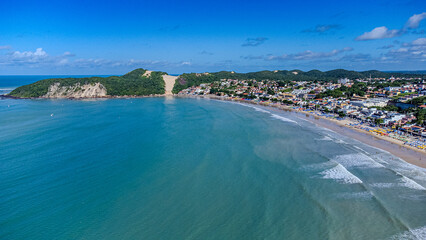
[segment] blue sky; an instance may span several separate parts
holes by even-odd
[[[169,73],[198,72],[228,70],[242,72],[283,69],[288,70],[294,69],[309,70],[313,69],[326,70],[341,68],[352,70],[426,70],[426,2],[421,0],[329,1],[221,1],[108,1],[82,1],[76,0],[42,1],[1,0],[0,5],[0,75],[9,74],[122,74],[138,67],[165,71]]]

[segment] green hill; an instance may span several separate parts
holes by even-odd
[[[112,96],[122,96],[126,95],[139,96],[155,94],[165,94],[165,83],[162,76],[167,73],[161,72],[152,72],[148,77],[143,74],[147,71],[144,69],[136,69],[122,76],[100,77],[76,78],[55,78],[42,80],[31,84],[19,87],[12,91],[9,96],[24,98],[34,98],[41,97],[47,94],[50,86],[56,83],[59,83],[61,87],[65,87],[79,86],[89,84],[93,85],[99,83],[105,87],[107,95]],[[74,91],[78,91],[79,87],[77,89],[74,87]]]
[[[62,97],[72,97],[72,91],[79,93],[83,85],[88,86],[93,86],[101,84],[104,96],[140,96],[165,93],[165,83],[162,76],[166,72],[148,72],[144,69],[137,69],[122,76],[78,78],[56,78],[43,80],[27,85],[19,87],[11,92],[8,96],[23,98],[35,98],[44,96],[48,93],[50,88],[56,84],[59,89],[57,95],[66,90],[66,94]],[[223,79],[251,79],[260,81],[263,80],[288,81],[336,81],[337,79],[346,77],[350,79],[365,78],[388,78],[392,76],[397,77],[420,77],[425,78],[426,74],[418,73],[410,73],[382,72],[374,70],[361,72],[351,71],[340,69],[326,71],[313,70],[306,72],[299,70],[283,70],[240,73],[225,71],[210,73],[185,73],[179,76],[174,85],[172,92],[176,94],[182,90],[192,86],[196,86],[205,83],[209,83]]]

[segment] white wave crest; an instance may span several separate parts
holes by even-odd
[[[333,140],[335,143],[346,144],[348,143],[346,142],[341,139],[334,139]]]
[[[425,226],[418,228],[403,232],[403,233],[395,235],[390,238],[392,240],[422,240],[426,239],[426,226]]]
[[[314,171],[316,172],[321,171],[325,169],[328,169],[336,165],[335,164],[335,163],[328,161],[327,162],[317,163],[305,165],[299,168],[300,170],[305,171]]]
[[[370,185],[373,187],[380,188],[384,188],[403,187],[408,188],[416,190],[426,190],[425,188],[418,183],[407,177],[403,176],[396,181],[398,182],[392,183],[374,183]]]
[[[369,185],[376,188],[390,188],[398,186],[398,184],[394,183],[374,183],[372,184]]]
[[[273,113],[271,117],[285,122],[289,122],[293,123],[298,124],[296,121],[289,119],[279,115],[274,114]]]
[[[337,198],[342,199],[354,199],[367,200],[372,198],[374,196],[369,192],[354,192],[350,193],[340,193],[336,195]]]
[[[357,154],[348,154],[340,155],[336,156],[333,160],[339,163],[348,168],[353,167],[374,168],[381,168],[385,167],[381,164],[377,162],[370,157],[364,154],[360,153],[355,153]]]
[[[267,113],[271,113],[270,112],[261,108],[257,107],[251,107],[254,109],[259,112]]]
[[[315,140],[322,141],[333,141],[333,139],[327,136],[325,136],[319,139],[317,139]]]
[[[399,180],[403,183],[401,185],[408,188],[419,190],[426,190],[425,188],[413,180],[404,176],[401,176],[403,177]]]
[[[330,129],[323,127],[321,127],[321,130],[329,132],[336,133],[336,132]]]
[[[322,178],[327,179],[333,179],[343,183],[348,184],[362,183],[362,181],[357,177],[350,172],[343,166],[339,164],[334,167],[330,169],[325,170],[319,173],[319,174],[323,176]]]
[[[368,152],[361,148],[355,145],[353,145],[353,147],[362,152],[366,154],[368,154]]]

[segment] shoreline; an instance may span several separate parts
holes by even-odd
[[[229,97],[207,96],[189,96],[179,95],[176,97],[202,98],[226,101],[242,102],[243,103],[262,106],[266,107],[272,110],[289,112],[301,118],[321,127],[323,127],[336,132],[340,134],[354,139],[370,146],[386,151],[408,163],[424,169],[426,169],[426,151],[418,149],[403,144],[403,142],[390,137],[377,135],[370,132],[368,132],[346,125],[345,122],[341,122],[337,120],[315,115],[315,114],[307,112],[298,111],[289,106],[281,105],[272,105],[255,103],[250,101],[228,98]]]

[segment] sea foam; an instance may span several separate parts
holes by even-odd
[[[373,196],[370,192],[364,191],[366,192],[358,192],[344,193],[340,193],[336,194],[336,197],[340,199],[344,199],[348,200],[351,199],[368,200],[372,198]]]
[[[251,107],[254,108],[256,111],[266,113],[270,113],[270,112],[261,108],[257,107]]]
[[[370,157],[362,153],[358,153],[354,154],[348,154],[340,155],[336,156],[333,160],[343,165],[343,166],[351,168],[351,167],[374,168],[381,168],[385,167],[381,164],[377,162]]]
[[[380,188],[384,188],[403,187],[408,188],[416,190],[426,190],[425,188],[418,183],[407,177],[403,176],[396,181],[398,182],[390,183],[377,183],[369,184],[373,187]]]
[[[392,240],[422,240],[426,239],[426,226],[425,226],[418,228],[403,232],[403,233],[395,235],[390,238]]]
[[[418,190],[426,190],[425,188],[413,180],[404,176],[402,176],[402,178],[400,180],[402,186],[413,189]]]
[[[323,176],[322,178],[327,179],[333,179],[343,183],[348,184],[362,183],[362,181],[357,177],[350,172],[343,166],[341,164],[337,164],[336,166],[330,169],[325,170],[319,173],[319,174]]]
[[[273,113],[271,117],[285,122],[289,122],[293,123],[298,124],[296,121],[289,119],[279,115],[274,114]]]
[[[315,140],[322,141],[333,141],[333,139],[328,136],[325,136],[323,137]]]

